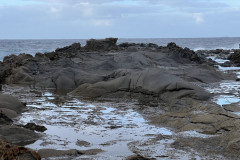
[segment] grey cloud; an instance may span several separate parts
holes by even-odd
[[[4,32],[0,36],[7,38],[93,38],[113,36],[122,37],[150,37],[155,38],[160,37],[194,37],[221,36],[240,36],[235,32],[239,30],[235,27],[240,25],[239,18],[240,10],[232,9],[226,4],[215,1],[199,0],[134,0],[130,3],[120,3],[120,0],[42,0],[40,4],[36,4],[17,6],[4,6],[0,8],[0,21],[2,22],[0,28]],[[38,1],[36,0],[23,0],[26,1]],[[236,29],[231,29],[231,27]]]

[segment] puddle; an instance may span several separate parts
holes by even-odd
[[[239,71],[240,69],[240,67],[223,67],[218,65],[219,70],[222,71]]]
[[[221,106],[224,105],[235,103],[236,103],[240,102],[240,96],[239,98],[240,88],[240,82],[238,81],[233,81],[227,80],[229,81],[224,81],[217,83],[211,85],[213,86],[204,88],[211,93],[217,94],[212,98],[213,102],[214,102]]]
[[[188,137],[201,138],[208,138],[216,136],[214,135],[208,135],[200,133],[196,131],[183,131],[185,132],[181,132],[177,135],[184,137]]]
[[[213,101],[219,105],[221,106],[230,104],[235,103],[236,103],[240,102],[240,98],[234,95],[220,95],[215,97],[214,97]]]
[[[44,126],[48,129],[43,134],[42,138],[32,144],[25,146],[27,147],[36,150],[47,148],[67,150],[68,149],[77,149],[81,150],[92,149],[101,149],[106,151],[95,156],[96,159],[110,159],[106,157],[112,157],[112,159],[123,159],[126,157],[135,154],[128,148],[128,143],[135,141],[137,142],[146,141],[156,135],[173,135],[172,131],[166,128],[156,127],[147,123],[141,115],[133,110],[132,104],[115,104],[114,102],[102,103],[92,103],[82,102],[76,99],[66,96],[55,95],[52,93],[47,91],[39,92],[32,91],[32,89],[26,90],[25,88],[17,87],[4,87],[4,93],[13,94],[23,101],[27,101],[27,111],[22,114],[16,121],[16,123],[25,124],[31,122]],[[80,146],[76,143],[80,140],[88,142],[90,146]]]
[[[211,60],[218,62],[216,63],[222,64],[229,61],[230,60],[225,59],[221,59],[216,56],[208,56],[207,58],[213,59]]]
[[[179,157],[186,157],[185,159],[196,157],[197,153],[193,156],[189,153],[182,151],[178,151],[170,146],[174,141],[174,137],[180,134],[174,132],[167,128],[152,126],[142,116],[142,115],[133,110],[134,104],[130,103],[102,102],[83,102],[68,96],[54,94],[48,91],[38,92],[31,89],[16,87],[4,86],[3,91],[9,94],[13,94],[23,101],[27,101],[27,110],[14,122],[24,124],[31,122],[45,126],[47,129],[39,140],[32,144],[25,146],[27,147],[36,150],[47,148],[64,150],[73,149],[83,150],[92,149],[101,149],[105,151],[96,155],[84,155],[79,158],[94,159],[112,159],[121,160],[135,153],[137,153],[150,158],[162,159],[166,155],[172,159],[179,159]],[[204,137],[201,133],[189,132],[185,135]],[[77,144],[78,141],[83,141],[90,145],[85,146]],[[155,139],[160,136],[165,136],[169,138]]]
[[[211,86],[207,87],[206,86],[206,90],[207,90],[211,93],[225,94],[229,94],[238,95],[240,92],[240,82],[238,81],[229,80],[225,81],[222,81],[218,83],[212,84]]]
[[[210,87],[204,88],[207,90],[211,93],[215,93],[217,95],[212,98],[213,102],[214,102],[221,106],[240,102],[240,96],[239,98],[240,92],[240,82],[238,81],[228,80],[226,81],[221,81],[220,83],[216,83],[214,84]],[[240,67],[223,67],[219,65],[217,65],[220,71],[227,72],[237,73],[237,77],[240,77]],[[227,60],[216,58],[216,56],[212,56],[207,58],[210,58],[218,63],[223,63],[229,60]],[[236,114],[238,113],[236,112],[230,112]]]

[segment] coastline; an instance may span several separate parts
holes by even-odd
[[[234,66],[234,62],[228,61],[221,64],[207,57],[211,55],[226,59],[233,51],[217,50],[201,51],[195,52],[187,48],[181,48],[174,43],[170,43],[166,46],[161,46],[151,43],[147,44],[141,43],[122,43],[117,45],[117,39],[111,38],[102,40],[89,40],[84,47],[77,43],[44,54],[38,53],[34,56],[26,54],[6,56],[1,64],[0,75],[1,84],[8,86],[14,85],[40,92],[47,89],[52,89],[56,91],[61,91],[71,95],[79,99],[89,98],[91,102],[111,100],[112,102],[122,101],[125,106],[130,102],[135,101],[134,110],[142,115],[146,120],[155,126],[171,128],[174,132],[185,134],[190,131],[205,135],[206,137],[187,137],[176,134],[174,135],[157,134],[154,141],[159,142],[163,140],[175,140],[169,142],[169,147],[178,151],[182,150],[189,151],[189,147],[198,152],[197,156],[208,158],[224,158],[229,159],[238,157],[238,137],[240,117],[232,113],[218,105],[211,100],[215,93],[210,93],[205,88],[221,81],[236,80],[237,78],[234,72],[225,73],[216,69],[216,65]],[[145,157],[158,159],[159,157],[151,155],[134,146],[141,146],[140,140],[128,144],[129,150],[140,155]],[[79,156],[84,151],[70,150],[64,154],[73,153],[71,156]],[[119,125],[112,125],[109,130],[118,129]],[[154,146],[155,142],[150,142],[151,137],[145,142],[149,142],[151,146]],[[170,152],[163,156],[171,157]],[[208,151],[205,150],[205,146],[208,146]],[[119,106],[112,107],[117,110]],[[95,127],[101,127],[100,123]],[[129,110],[132,107],[125,107]],[[197,145],[203,141],[202,145]],[[44,154],[51,151],[47,150]],[[55,156],[59,155],[60,150]],[[121,113],[116,111],[117,115]]]

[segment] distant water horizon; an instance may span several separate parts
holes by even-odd
[[[35,53],[40,52],[42,53],[54,51],[57,48],[61,48],[72,44],[73,43],[80,43],[83,47],[88,39],[0,39],[0,60],[1,60],[6,56],[12,54],[29,53],[27,54],[35,55]],[[193,50],[200,50],[223,49],[239,49],[240,39],[240,37],[218,37],[216,38],[119,38],[117,43],[119,44],[124,42],[135,43],[154,43],[160,46],[166,46],[168,43],[173,42],[182,47],[187,47]]]

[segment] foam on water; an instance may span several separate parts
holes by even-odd
[[[218,66],[219,70],[224,71],[236,71],[240,70],[240,67],[226,67]]]
[[[212,60],[217,62],[218,63],[222,64],[229,61],[229,60],[217,58],[216,56],[208,56],[207,58],[213,59]]]

